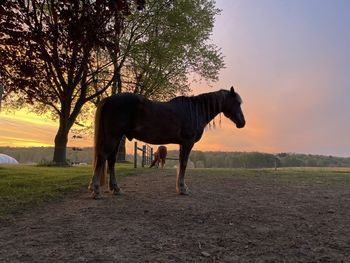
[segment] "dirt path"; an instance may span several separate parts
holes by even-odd
[[[350,262],[350,190],[348,186],[335,185],[331,189],[324,185],[287,184],[270,177],[257,179],[223,175],[215,175],[189,176],[188,181],[192,191],[192,196],[179,196],[174,192],[175,178],[167,174],[152,175],[130,176],[120,182],[126,194],[117,197],[106,194],[103,200],[91,200],[86,192],[76,198],[50,205],[39,211],[33,211],[22,216],[14,224],[2,225],[0,232],[0,262],[6,262]]]

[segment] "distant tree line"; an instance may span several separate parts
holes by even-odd
[[[6,154],[16,159],[19,163],[28,164],[32,164],[49,163],[52,159],[54,152],[54,147],[18,147],[14,148],[10,147],[0,147],[0,153]],[[74,151],[72,147],[67,147],[67,159],[71,162],[76,162],[74,161],[91,164],[92,162],[93,151],[92,148],[83,148],[82,151]]]
[[[255,152],[212,152],[192,151],[189,162],[189,168],[262,168],[287,167],[350,167],[350,158],[307,154],[285,153],[274,154]],[[0,147],[0,153],[6,154],[16,159],[21,163],[42,163],[49,162],[54,154],[54,147],[13,148],[9,147]],[[69,147],[67,153],[68,160],[72,163],[85,163],[92,164],[93,148],[83,148],[78,151],[76,149]],[[177,160],[167,160],[166,167],[172,167],[177,164]],[[178,157],[178,151],[168,151],[168,157]],[[133,153],[126,155],[126,160],[133,162]]]
[[[263,168],[284,167],[350,167],[350,158],[306,154],[286,153],[273,154],[257,152],[207,152],[195,151],[191,154],[190,159],[196,168],[202,167],[205,168]]]

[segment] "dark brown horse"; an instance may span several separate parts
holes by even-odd
[[[103,180],[107,161],[110,175],[109,186],[110,190],[115,194],[120,194],[120,189],[116,180],[114,167],[116,159],[116,151],[123,134],[130,140],[134,138],[152,144],[166,144],[171,143],[180,145],[179,154],[179,171],[177,174],[176,187],[178,194],[188,194],[188,189],[184,180],[187,163],[192,147],[202,136],[205,126],[217,115],[222,112],[228,118],[235,123],[237,128],[241,128],[245,126],[245,119],[241,109],[242,100],[232,87],[230,90],[221,90],[190,97],[183,96],[177,97],[167,102],[153,102],[139,95],[128,93],[123,93],[112,96],[102,100],[97,109],[95,120],[95,151],[93,176],[90,183],[89,188],[92,192],[93,198],[98,198],[100,194],[100,185]]]
[[[156,163],[158,168],[160,163],[161,163],[161,168],[164,168],[164,166],[167,154],[167,150],[166,146],[159,146],[157,150],[154,154],[154,159],[150,166],[151,169]]]

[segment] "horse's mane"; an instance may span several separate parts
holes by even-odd
[[[179,96],[172,99],[169,102],[179,103],[194,102],[201,104],[209,102],[213,102],[213,100],[215,100],[219,98],[221,99],[222,98],[224,93],[229,93],[229,91],[221,89],[221,90],[218,91],[205,93],[193,96]]]
[[[206,121],[210,120],[214,117],[216,112],[221,111],[221,109],[225,96],[229,94],[229,91],[225,90],[220,90],[218,91],[205,93],[194,96],[180,96],[173,99],[168,102],[172,102],[170,103],[180,104],[182,108],[185,108],[188,112],[191,121],[195,121],[198,125],[199,117],[204,117]],[[215,121],[213,121],[213,125],[215,128]],[[209,127],[211,126],[209,122]]]

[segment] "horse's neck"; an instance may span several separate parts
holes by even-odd
[[[218,114],[222,112],[222,107],[224,98],[224,94],[220,91],[209,93],[201,96],[203,96],[202,98],[197,100],[197,106],[196,104],[197,111],[199,111],[202,118],[205,123],[205,125],[207,124],[215,118]]]

